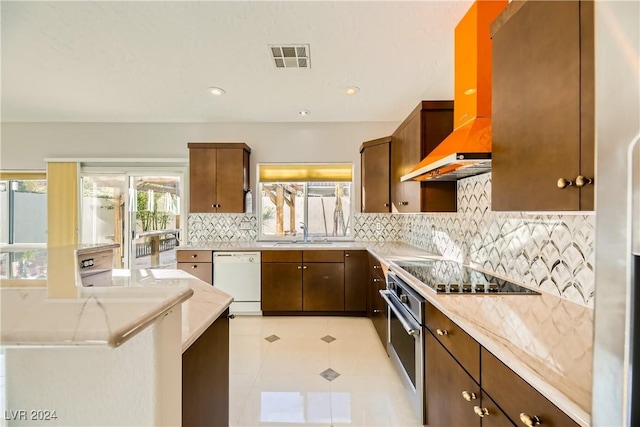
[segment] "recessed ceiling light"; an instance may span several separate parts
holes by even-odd
[[[218,87],[210,87],[209,89],[210,93],[216,96],[220,96],[225,94],[227,92],[223,89]]]
[[[312,113],[308,110],[304,109],[298,112],[299,116],[304,117],[305,117],[311,114]]]
[[[346,95],[353,95],[357,94],[360,90],[358,87],[352,86],[351,87],[347,87],[344,91]]]

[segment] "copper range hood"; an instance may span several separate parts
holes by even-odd
[[[490,35],[490,25],[508,4],[508,0],[493,1],[477,0],[455,28],[455,43],[454,131],[446,138],[407,174],[401,177],[401,181],[416,180],[452,181],[491,171],[491,111],[492,45]]]

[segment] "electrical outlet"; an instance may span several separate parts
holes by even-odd
[[[240,229],[243,230],[250,230],[251,228],[251,222],[247,220],[244,220],[240,222]]]
[[[380,222],[377,222],[376,225],[376,229],[377,231],[381,231],[382,230],[382,226]]]

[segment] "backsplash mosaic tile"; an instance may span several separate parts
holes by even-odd
[[[257,238],[257,219],[255,215],[237,214],[218,214],[192,213],[188,215],[187,223],[188,227],[188,244],[195,244],[207,242],[255,241]]]
[[[589,307],[593,307],[594,287],[594,251],[595,215],[575,214],[552,215],[515,212],[492,212],[490,208],[491,192],[491,174],[486,174],[458,181],[458,212],[437,214],[358,214],[356,240],[380,240],[374,229],[376,222],[384,224],[393,222],[403,227],[399,240],[420,248],[455,259],[478,264],[488,271],[510,278]]]
[[[491,192],[491,174],[486,174],[458,181],[458,213],[390,214],[355,214],[353,220],[353,236],[355,241],[403,241],[414,246],[455,259],[478,264],[488,271],[510,278],[589,307],[593,307],[594,287],[594,251],[595,215],[575,214],[554,215],[513,212],[492,212],[490,208]],[[254,215],[236,214],[188,214],[188,243],[246,241],[257,240],[257,219]]]

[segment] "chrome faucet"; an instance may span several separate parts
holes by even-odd
[[[303,243],[307,243],[308,241],[308,229],[307,225],[303,222],[300,222],[301,226],[301,228],[303,231]]]

